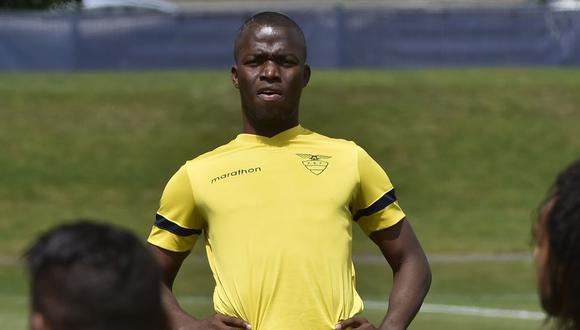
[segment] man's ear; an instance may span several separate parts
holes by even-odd
[[[311,75],[311,69],[309,65],[307,64],[304,65],[303,83],[303,87],[305,87],[308,85]]]
[[[30,326],[31,330],[50,330],[52,329],[49,324],[48,320],[44,317],[44,315],[38,312],[32,312],[31,316],[30,317]]]
[[[233,65],[231,69],[231,79],[234,86],[237,90],[239,87],[238,76],[237,65]]]

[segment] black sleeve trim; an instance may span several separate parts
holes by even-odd
[[[358,221],[362,217],[371,215],[377,212],[382,210],[397,200],[395,195],[395,191],[396,190],[392,189],[368,207],[357,211],[353,218],[354,221]]]
[[[168,231],[176,235],[181,236],[189,236],[199,234],[203,231],[196,229],[190,229],[181,227],[175,223],[169,220],[158,214],[156,214],[156,219],[154,225],[161,229]]]

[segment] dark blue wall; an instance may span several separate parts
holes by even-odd
[[[419,10],[349,9],[337,8],[286,12],[303,27],[309,46],[309,62],[316,67],[427,67],[450,66],[539,66],[580,65],[580,12],[554,12],[540,8],[531,8],[492,10],[453,10],[431,11]],[[223,14],[182,14],[175,16],[159,14],[89,14],[54,13],[0,14],[0,70],[58,70],[220,68],[228,68],[232,61],[232,42],[238,28],[249,13]]]

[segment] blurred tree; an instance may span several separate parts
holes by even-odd
[[[19,9],[17,10],[26,9],[44,9],[66,7],[73,6],[80,6],[82,0],[0,0],[0,9]]]

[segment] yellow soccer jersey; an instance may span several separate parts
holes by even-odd
[[[393,186],[382,168],[361,148],[349,141],[329,138],[297,126],[270,138],[241,133],[235,140],[184,164],[169,181],[163,193],[155,223],[148,239],[151,244],[172,251],[188,251],[193,247],[199,234],[203,233],[209,262],[216,284],[213,299],[216,312],[240,318],[250,323],[255,330],[334,329],[335,324],[362,311],[362,301],[355,289],[355,275],[351,254],[352,221],[356,221],[367,234],[393,225],[405,217],[396,200]]]

